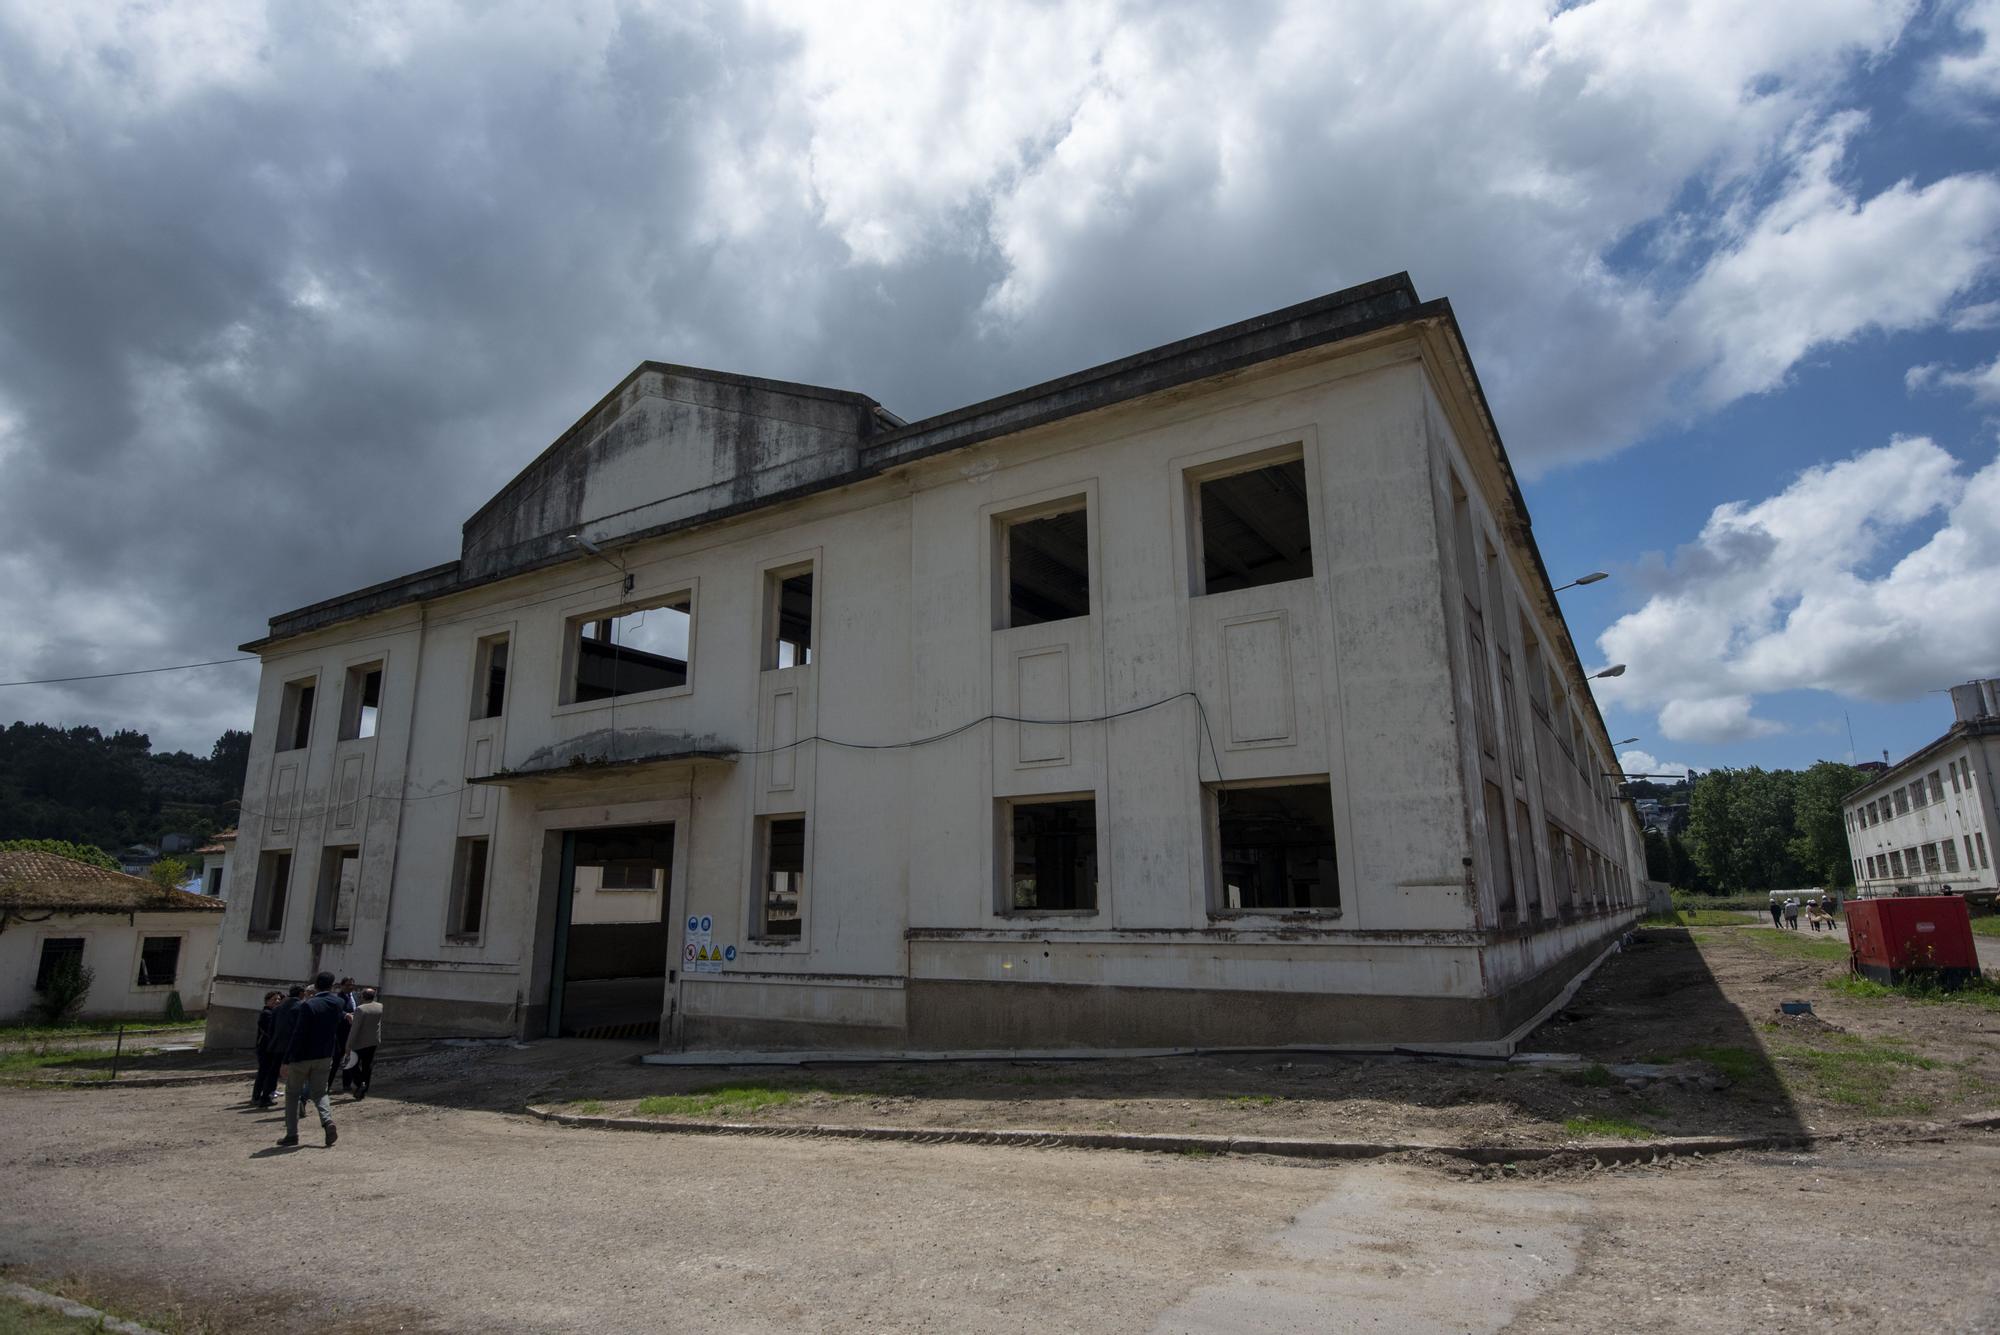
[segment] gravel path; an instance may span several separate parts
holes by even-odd
[[[385,1097],[340,1106],[341,1144],[277,1152],[273,1119],[227,1106],[231,1094],[199,1088],[90,1092],[0,1090],[0,1263],[27,1283],[77,1276],[130,1312],[176,1311],[195,1329],[261,1331],[1198,1331],[1919,1330],[2000,1328],[1987,1248],[2000,1229],[2000,1144],[1992,1140],[1500,1178],[1418,1164],[1312,1165],[1226,1158],[569,1132],[468,1103],[517,1099],[502,1054],[467,1052],[433,1074],[424,1102]]]

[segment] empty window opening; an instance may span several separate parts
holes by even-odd
[[[1974,835],[1979,867],[1982,871],[1990,869],[1984,833],[1980,832]]]
[[[209,867],[204,871],[204,884],[203,893],[212,896],[220,896],[222,881],[222,867],[218,865]]]
[[[1959,869],[1959,862],[1956,842],[1946,838],[1939,846],[1945,872],[1950,873],[1956,873]]]
[[[315,938],[344,938],[351,928],[358,889],[360,853],[357,847],[328,847],[322,851],[320,873],[314,904],[313,931]]]
[[[1009,889],[1007,907],[1016,912],[1095,912],[1097,904],[1098,870],[1094,798],[1012,802],[1008,808]]]
[[[575,621],[571,702],[582,702],[684,687],[688,677],[691,598],[685,593],[648,607]]]
[[[373,738],[377,732],[383,672],[380,662],[351,667],[347,672],[343,700],[340,736],[342,740]]]
[[[1297,458],[1198,483],[1203,593],[1216,593],[1308,578],[1314,573],[1304,460]]]
[[[1940,861],[1938,849],[1936,844],[1927,844],[1922,847],[1923,870],[1928,874],[1935,875],[1940,871]]]
[[[176,983],[182,940],[178,935],[142,938],[139,968],[136,985],[142,987],[170,986]]]
[[[1931,771],[1927,777],[1929,795],[1931,802],[1941,802],[1944,796],[1941,775],[1940,771]]]
[[[1002,549],[1005,598],[1003,628],[1025,626],[1087,616],[1090,611],[1090,585],[1088,551],[1088,513],[1080,498],[1062,512],[1002,521],[1004,538]]]
[[[46,992],[58,974],[73,969],[81,969],[86,938],[72,937],[53,937],[43,941],[33,989],[38,992]]]
[[[1909,798],[1907,789],[1899,787],[1894,792],[1895,814],[1907,814],[1910,809]]]
[[[316,691],[316,677],[285,684],[279,723],[279,750],[305,749],[310,742],[313,709]]]
[[[1543,912],[1536,855],[1532,840],[1533,822],[1528,804],[1517,799],[1515,804],[1516,828],[1521,841],[1520,854],[1522,890],[1527,913],[1531,917],[1538,917]]]
[[[479,642],[474,695],[474,719],[498,718],[504,713],[509,652],[509,637],[505,635],[487,637]]]
[[[1489,867],[1495,890],[1496,907],[1501,920],[1511,920],[1518,915],[1517,889],[1513,873],[1508,803],[1500,787],[1489,781],[1483,785],[1489,856]]]
[[[249,931],[252,937],[275,938],[282,932],[285,904],[292,864],[292,855],[290,851],[265,852],[260,856],[257,881],[253,897]]]
[[[1292,785],[1218,788],[1215,794],[1217,845],[1219,852],[1219,907],[1225,911],[1336,912],[1340,907],[1335,831],[1329,785],[1321,782]]]
[[[765,818],[762,857],[763,870],[757,935],[763,938],[795,941],[801,937],[805,870],[805,822],[802,816]]]
[[[455,851],[447,929],[448,936],[459,939],[476,938],[482,933],[488,881],[489,841],[484,837],[459,838]]]
[[[813,618],[814,572],[809,568],[788,573],[775,572],[767,577],[767,646],[763,666],[768,670],[811,665],[813,658]]]

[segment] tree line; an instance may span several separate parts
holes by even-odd
[[[167,833],[186,833],[200,840],[234,824],[248,761],[250,734],[241,730],[225,730],[205,757],[182,751],[155,753],[148,734],[125,729],[106,734],[91,726],[66,727],[17,721],[0,732],[0,839],[50,839],[114,850],[136,843],[156,844]]]
[[[1686,829],[1647,835],[1648,876],[1679,888],[1719,894],[1808,886],[1849,887],[1854,881],[1843,816],[1842,799],[1868,777],[1864,770],[1824,760],[1804,770],[1718,769],[1701,774],[1689,790]]]

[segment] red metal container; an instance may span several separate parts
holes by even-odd
[[[1933,976],[1945,987],[1955,986],[1980,974],[1966,901],[1958,895],[1852,899],[1845,904],[1854,971],[1881,983],[1897,983],[1914,976]]]

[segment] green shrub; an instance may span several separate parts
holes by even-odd
[[[166,1004],[164,1018],[168,1023],[179,1023],[185,1021],[186,1014],[181,996],[177,989],[169,993]]]
[[[65,957],[52,967],[46,986],[37,989],[36,1013],[46,1024],[59,1025],[70,1021],[82,1010],[94,981],[94,971],[73,957]]]
[[[118,861],[105,851],[92,845],[54,839],[22,838],[0,841],[0,852],[23,851],[36,851],[50,853],[113,871],[121,870]]]

